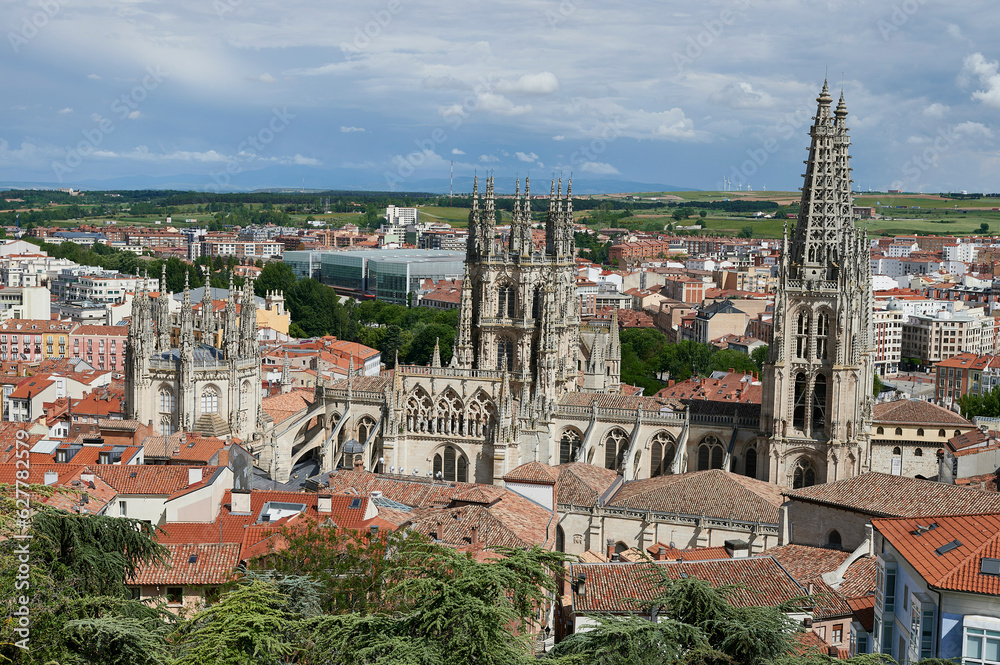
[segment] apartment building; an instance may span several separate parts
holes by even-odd
[[[954,313],[945,309],[933,314],[911,316],[902,325],[902,356],[919,359],[922,364],[927,365],[936,363],[964,352],[979,354],[993,353],[995,349],[997,320],[993,317],[983,316],[981,308]]]
[[[874,357],[875,371],[882,376],[896,374],[901,360],[904,313],[897,307],[888,307],[884,309],[876,309],[873,313]]]

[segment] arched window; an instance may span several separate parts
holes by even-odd
[[[169,436],[174,433],[171,416],[163,415],[160,420],[160,432],[161,436]]]
[[[793,489],[797,489],[811,486],[816,484],[816,475],[811,462],[808,458],[803,457],[798,460],[793,472],[792,485]]]
[[[795,375],[794,387],[793,427],[799,430],[805,430],[805,421],[807,394],[807,382],[805,374],[801,372]]]
[[[357,439],[361,444],[365,444],[370,436],[374,431],[376,423],[374,419],[369,416],[363,416],[359,421],[357,429]]]
[[[880,426],[878,426],[876,432],[876,433],[880,435],[884,434],[884,427]]]
[[[448,481],[455,482],[468,482],[468,461],[465,455],[453,446],[447,446],[433,457],[433,471],[434,477]]]
[[[817,329],[816,333],[817,337],[816,348],[816,357],[821,360],[828,360],[828,348],[829,328],[830,320],[829,313],[824,311],[818,315]]]
[[[562,434],[560,441],[560,464],[566,464],[574,461],[579,451],[581,444],[581,436],[578,430],[572,429],[567,429]]]
[[[842,538],[840,533],[836,530],[832,530],[828,536],[827,543],[827,547],[840,549],[842,546]]]
[[[901,447],[897,446],[893,448],[892,453],[893,456],[901,456]]]
[[[628,447],[628,436],[625,431],[619,428],[613,428],[605,437],[605,464],[607,469],[616,470],[620,470]]]
[[[512,371],[514,368],[514,345],[513,340],[503,337],[497,338],[497,369]]]
[[[808,351],[808,342],[810,322],[810,315],[808,311],[802,310],[798,315],[796,331],[796,358],[805,358]]]
[[[757,452],[755,448],[751,447],[746,450],[744,464],[744,475],[755,478],[757,473]]]
[[[412,432],[426,432],[433,426],[430,417],[432,405],[431,399],[429,395],[421,386],[417,387],[406,400],[405,405],[406,430]]]
[[[534,291],[532,306],[532,318],[536,320],[540,320],[542,308],[542,297],[543,295],[541,287],[537,287]]]
[[[663,475],[667,475],[671,473],[671,466],[676,450],[672,437],[666,432],[661,431],[654,436],[650,448],[650,477],[655,477]]]
[[[513,286],[509,285],[503,285],[499,287],[498,296],[498,311],[497,316],[501,318],[505,317],[510,318],[515,317],[516,297],[516,292]]]
[[[174,413],[176,408],[175,403],[174,394],[168,388],[163,388],[159,391],[160,405],[160,413]]]
[[[954,432],[954,436],[956,437],[961,436],[961,431],[959,430],[955,430]]]
[[[824,432],[825,427],[825,423],[827,396],[827,380],[825,375],[818,375],[815,379],[812,397],[812,419],[811,428],[814,433]]]
[[[924,429],[922,428],[918,428],[917,431],[917,436],[923,437],[924,435]]]
[[[492,428],[496,410],[494,405],[485,394],[480,389],[470,402],[468,408],[467,422],[465,435],[479,437],[488,437]]]
[[[698,470],[717,469],[722,469],[724,458],[724,450],[720,441],[714,435],[708,435],[699,446],[698,455]]]
[[[901,436],[903,433],[902,428],[898,427],[895,430],[895,435],[897,436]]]
[[[464,418],[464,406],[461,400],[453,389],[449,388],[438,398],[435,408],[435,433],[458,435],[461,429]]]
[[[211,386],[204,389],[201,395],[201,413],[218,413],[218,392],[215,387]]]
[[[942,438],[946,437],[946,432],[944,429],[940,429],[938,433],[938,436]]]
[[[917,457],[922,457],[923,453],[921,448],[916,448],[914,451],[914,456]]]

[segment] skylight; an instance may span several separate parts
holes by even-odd
[[[994,558],[986,558],[984,557],[981,562],[981,573],[984,574],[996,576],[1000,576],[1000,559]]]
[[[935,551],[939,556],[941,556],[961,546],[962,544],[959,540],[955,540],[948,543],[937,548]]]

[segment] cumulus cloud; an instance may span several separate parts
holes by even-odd
[[[367,130],[364,128],[352,126],[340,126],[340,133],[349,133],[364,132]]]
[[[484,154],[480,156],[480,161],[487,163],[494,163],[499,161],[499,158],[494,155],[488,155]]]
[[[320,160],[314,158],[306,157],[300,154],[296,154],[291,159],[291,163],[298,165],[316,166],[320,166],[321,164]]]
[[[457,148],[453,148],[451,151],[452,156],[453,155],[463,155],[467,154],[464,151]]]
[[[537,161],[539,157],[536,153],[532,152],[530,153],[526,153],[518,151],[514,153],[518,160],[529,163],[533,163]]]
[[[998,61],[987,61],[981,53],[977,52],[965,58],[959,78],[960,85],[966,86],[973,78],[977,78],[982,88],[973,92],[971,98],[992,107],[1000,108],[1000,75],[998,75]]]
[[[95,80],[101,80],[102,76],[92,73],[87,76],[88,79]]]
[[[477,96],[477,108],[484,111],[501,115],[520,115],[530,112],[533,108],[529,105],[516,105],[511,101],[501,94],[491,93],[482,93]]]
[[[135,120],[145,116],[138,110],[137,110],[130,112],[127,117],[128,119]]]
[[[557,141],[561,141],[565,140],[565,136],[561,135],[556,135],[552,137],[552,140]]]
[[[58,114],[62,114],[64,115],[69,114],[73,112],[73,109],[70,107],[66,107],[57,111]]]
[[[953,128],[956,133],[968,137],[993,138],[993,132],[987,127],[981,123],[969,121],[957,125]]]
[[[926,107],[922,112],[925,116],[937,119],[943,118],[946,113],[950,110],[950,106],[935,102]]]
[[[504,93],[537,94],[548,94],[559,90],[559,83],[557,77],[550,72],[545,71],[533,74],[526,74],[513,81],[502,81],[497,84],[497,91]]]
[[[608,163],[602,162],[587,161],[579,164],[578,166],[581,171],[588,173],[599,175],[615,175],[621,173],[614,166]]]
[[[771,106],[772,101],[771,97],[765,93],[753,89],[752,84],[745,81],[740,82],[730,82],[718,91],[712,94],[711,98],[713,102],[735,108],[746,108]]]

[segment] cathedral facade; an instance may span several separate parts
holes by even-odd
[[[209,288],[205,288],[200,308],[193,305],[186,282],[180,312],[170,313],[170,295],[164,287],[156,298],[144,290],[134,296],[128,335],[125,376],[127,417],[150,425],[164,437],[178,431],[197,431],[204,434],[223,437],[229,434],[248,442],[263,426],[261,403],[261,366],[252,278],[248,278],[239,294],[230,283],[229,297],[221,320],[215,314]]]

